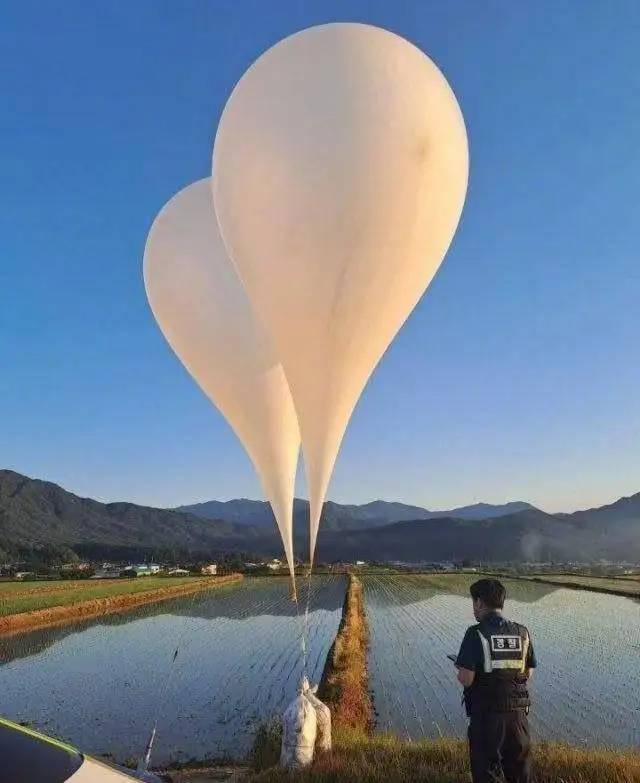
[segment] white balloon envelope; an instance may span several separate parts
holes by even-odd
[[[393,33],[367,25],[344,23],[313,27],[287,38],[263,54],[239,80],[224,110],[213,149],[214,203],[223,239],[259,318],[272,339],[286,375],[298,415],[310,497],[310,555],[313,559],[320,515],[333,467],[350,415],[374,367],[432,279],[452,240],[462,211],[468,178],[468,149],[464,121],[455,97],[442,73],[422,51]]]
[[[266,334],[255,318],[251,306],[222,242],[213,210],[210,182],[208,178],[188,186],[172,198],[159,213],[150,230],[144,252],[144,281],[152,311],[168,343],[201,388],[228,421],[251,458],[273,510],[282,538],[287,561],[293,578],[292,512],[295,476],[300,440],[297,419],[285,375]]]

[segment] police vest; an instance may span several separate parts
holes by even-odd
[[[529,644],[529,634],[525,627],[516,623],[504,621],[499,624],[482,621],[476,627],[483,654],[482,670],[476,672],[473,684],[465,690],[464,698],[468,715],[483,712],[499,712],[525,709],[529,707],[530,701],[527,686],[526,666]]]

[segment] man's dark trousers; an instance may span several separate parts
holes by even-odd
[[[473,783],[492,783],[502,780],[502,771],[507,783],[531,783],[530,750],[531,746],[527,713],[524,709],[505,712],[480,712],[471,716],[468,733],[471,765]]]

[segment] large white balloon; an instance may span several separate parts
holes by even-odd
[[[350,415],[373,369],[433,277],[448,248],[460,218],[468,177],[468,146],[463,117],[451,88],[434,63],[412,44],[390,32],[363,24],[330,24],[305,30],[280,42],[260,57],[241,78],[224,109],[214,145],[214,201],[223,239],[257,313],[272,338],[287,377],[298,416],[311,503],[310,536],[313,557],[321,509],[336,458]]]
[[[293,578],[292,511],[295,475],[300,442],[297,420],[288,385],[281,365],[274,353],[269,339],[255,319],[251,306],[222,242],[213,210],[210,181],[206,178],[183,189],[164,206],[151,226],[144,253],[144,278],[148,299],[159,326],[173,350],[202,389],[225,417],[246,449],[260,478],[265,494],[271,503],[282,538],[286,557]]]

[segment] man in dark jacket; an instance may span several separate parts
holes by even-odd
[[[458,670],[458,679],[463,686],[466,710],[470,720],[468,733],[470,757],[473,783],[493,783],[501,778],[503,772],[507,783],[530,783],[530,739],[528,717],[530,702],[528,690],[528,682],[536,662],[529,632],[523,625],[505,619],[502,614],[506,591],[503,585],[496,579],[481,579],[470,586],[474,615],[478,623],[467,629],[455,663]]]

